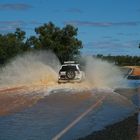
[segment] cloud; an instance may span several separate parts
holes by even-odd
[[[44,23],[37,21],[33,20],[28,23],[34,25],[40,25]]]
[[[94,53],[93,54],[103,53],[102,54],[106,53],[104,54],[119,54],[117,55],[122,54],[127,54],[127,51],[132,51],[128,53],[131,54],[133,49],[135,51],[136,48],[139,48],[137,47],[140,41],[140,40],[136,40],[122,41],[118,39],[112,38],[113,39],[109,38],[111,39],[107,38],[109,39],[107,40],[91,41],[83,44],[84,47],[82,52],[88,53],[90,54]],[[139,54],[139,51],[134,53],[137,54],[135,55]]]
[[[77,8],[71,8],[64,11],[71,13],[76,13],[80,14],[84,12],[83,11]]]
[[[59,10],[61,9],[56,9],[52,11],[55,13],[65,13],[78,14],[82,14],[83,12],[83,11],[77,8],[71,8],[67,9],[61,10],[63,9]]]
[[[118,33],[117,34],[117,35],[122,36],[138,36],[140,34],[138,32],[136,33],[137,32],[133,33],[135,32],[131,33],[124,33],[120,32]]]
[[[8,31],[13,30],[17,28],[21,28],[27,24],[23,21],[0,21],[0,31]]]
[[[85,54],[92,54],[90,55],[96,54],[100,54],[109,55],[107,54],[116,55],[135,55],[139,56],[139,52],[138,48],[139,40],[132,40],[128,41],[121,42],[109,41],[97,41],[89,42],[84,44],[84,48],[82,49],[82,53]]]
[[[43,24],[37,21],[32,21],[26,22],[22,20],[15,20],[13,21],[0,21],[0,33],[7,33],[13,31],[15,31],[16,28],[26,29],[27,30],[32,30],[30,29],[34,30],[33,26],[40,26],[38,25]]]
[[[117,35],[122,36],[126,34],[124,33],[121,32],[117,33]]]
[[[114,42],[117,42],[121,40],[117,38],[113,38],[112,36],[103,36],[102,39]]]
[[[111,39],[113,40],[108,40],[94,41],[89,42],[84,44],[85,47],[94,48],[101,48],[99,49],[103,48],[107,48],[105,49],[109,48],[111,49],[112,47],[112,49],[119,48],[132,48],[132,49],[139,44],[140,40],[133,40],[121,42],[119,39]]]
[[[94,41],[88,42],[84,44],[84,48],[82,49],[82,53],[85,54],[91,54],[91,55],[96,54],[100,54],[109,55],[107,54],[116,55],[135,55],[139,56],[139,50],[138,48],[139,40],[135,40],[123,41],[122,43],[122,41],[104,40],[100,40],[98,41]]]
[[[121,41],[119,40],[121,39],[113,38],[109,41],[117,42]]]
[[[18,21],[0,21],[0,25],[18,25],[25,24],[25,22],[21,20],[16,20]]]
[[[106,39],[112,39],[112,36],[104,36],[101,38]]]
[[[99,22],[85,21],[74,20],[72,21],[67,21],[63,23],[66,24],[72,24],[76,26],[84,26],[99,27],[106,27],[121,26],[136,26],[140,25],[140,21],[135,21],[121,22]]]
[[[107,47],[107,48],[113,44],[114,45],[118,43],[115,43],[109,40],[104,40],[102,41],[97,41],[89,42],[85,44],[84,45],[84,46],[93,47],[93,48],[98,46],[98,48],[102,48]]]
[[[28,4],[22,3],[7,3],[3,4],[0,4],[0,10],[20,10],[18,11],[23,10],[27,10],[31,8],[32,8],[32,6]]]
[[[16,30],[16,28],[19,28],[23,30],[30,30],[34,31],[35,27],[39,27],[40,25],[45,24],[34,20],[33,20],[26,22],[28,21],[18,20],[10,20],[8,21],[0,21],[0,34],[12,32]]]

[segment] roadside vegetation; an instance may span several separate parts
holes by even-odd
[[[0,64],[4,64],[17,55],[28,51],[43,50],[48,50],[54,52],[60,61],[61,62],[62,62],[66,60],[74,60],[80,56],[80,50],[83,46],[82,41],[77,38],[78,33],[78,29],[71,25],[67,25],[61,28],[58,27],[51,22],[50,22],[36,28],[35,29],[35,35],[33,36],[26,37],[26,32],[22,30],[18,27],[15,32],[4,34],[0,34]],[[112,55],[105,56],[101,55],[103,54],[99,54],[95,57],[102,59],[112,62],[118,65],[140,65],[140,56],[110,56]],[[139,46],[140,48],[140,43]]]
[[[54,52],[61,62],[66,61],[64,60],[69,60],[76,56],[80,54],[80,50],[82,47],[82,41],[78,40],[77,35],[78,29],[71,25],[66,25],[65,27],[61,28],[60,28],[56,26],[51,22],[48,23],[34,29],[36,34],[37,35],[31,36],[27,38],[26,35],[25,31],[23,31],[20,29],[18,27],[14,33],[0,34],[0,64],[4,64],[13,57],[14,57],[19,54],[21,54],[28,51],[41,50],[48,50]]]
[[[98,56],[93,56],[104,60],[106,60],[113,63],[117,65],[124,66],[129,66],[127,65],[132,66],[136,66],[134,65],[139,66],[140,66],[140,56],[135,56],[123,55],[119,56],[121,55],[117,56],[113,56],[111,55],[105,56],[101,54],[96,55]]]

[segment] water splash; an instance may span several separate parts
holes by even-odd
[[[51,52],[40,51],[38,52],[30,52],[25,54],[21,56],[18,56],[12,60],[11,60],[9,64],[8,64],[3,68],[2,69],[0,75],[0,87],[15,86],[26,85],[43,84],[41,83],[47,84],[56,83],[58,75],[57,77],[57,75],[60,64],[56,56]]]
[[[0,87],[22,86],[24,85],[28,86],[37,85],[41,85],[43,84],[49,86],[49,85],[54,86],[58,86],[57,82],[58,76],[58,72],[60,67],[60,63],[56,56],[51,52],[41,51],[37,51],[39,52],[32,52],[26,53],[23,55],[18,56],[12,60],[3,68],[2,69],[0,73]],[[85,58],[84,58],[86,62],[85,69],[86,77],[86,81],[83,82],[79,84],[71,84],[59,85],[59,87],[68,88],[81,88],[81,87],[86,89],[88,88],[92,88],[96,87],[101,88],[105,87],[106,88],[113,88],[121,86],[125,84],[126,84],[126,82],[123,78],[123,74],[122,73],[117,66],[114,65],[104,61],[91,57],[87,57]]]
[[[87,57],[86,60],[86,75],[88,82],[96,87],[103,88],[103,87],[108,88],[113,88],[122,87],[127,85],[127,80],[122,77],[124,77],[123,74],[119,68],[113,64],[111,63],[107,63],[109,62],[105,61],[91,57]]]

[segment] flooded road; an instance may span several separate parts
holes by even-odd
[[[44,140],[59,139],[66,140],[77,139],[85,136],[95,131],[103,129],[106,126],[119,121],[134,113],[137,109],[137,100],[138,94],[135,89],[139,84],[131,83],[131,81],[128,86],[128,82],[124,77],[124,75],[118,67],[113,64],[97,59],[89,58],[86,61],[85,70],[86,78],[84,82],[80,83],[76,83],[58,84],[58,72],[61,66],[59,61],[56,56],[51,53],[48,53],[44,52],[28,53],[17,57],[1,69],[0,78],[0,140]],[[123,89],[126,84],[129,88]]]
[[[133,91],[131,91],[129,96],[125,97],[125,96],[115,92],[110,89],[100,89],[96,88],[89,90],[80,91],[73,89],[63,88],[50,90],[46,88],[42,89],[43,88],[36,90],[36,88],[31,88],[33,89],[23,87],[21,88],[8,90],[7,93],[9,99],[5,98],[5,102],[1,95],[1,102],[0,106],[1,110],[5,106],[10,112],[7,111],[8,115],[4,114],[3,110],[3,116],[0,117],[0,139],[5,140],[9,140],[13,139],[16,140],[20,139],[23,140],[27,139],[34,140],[39,140],[37,139],[43,140],[45,139],[50,140],[54,138],[62,131],[68,126],[76,119],[89,109],[90,107],[96,105],[89,112],[59,138],[65,140],[77,139],[87,135],[94,131],[102,129],[107,125],[118,121],[126,117],[135,112],[136,107],[130,99],[134,95]],[[10,97],[10,93],[16,93],[14,97],[16,97],[13,101],[13,96]],[[2,94],[6,91],[1,91]]]

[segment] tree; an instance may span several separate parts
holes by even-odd
[[[66,25],[65,27],[61,28],[57,27],[51,22],[47,23],[49,24],[45,24],[35,29],[36,35],[37,36],[31,36],[28,38],[25,37],[26,33],[19,28],[17,28],[15,32],[2,35],[0,33],[0,62],[1,64],[4,63],[11,58],[17,55],[26,51],[34,50],[38,49],[36,50],[50,50],[54,52],[57,55],[61,62],[65,61],[66,60],[70,60],[74,58],[74,56],[79,55],[80,53],[80,48],[82,48],[82,43],[81,41],[77,39],[77,35],[78,29],[74,27],[71,25]]]
[[[104,56],[100,54],[99,54],[97,55],[96,56],[96,57],[102,59],[103,60],[107,60],[107,61],[115,63],[115,64],[124,66],[125,65],[136,65],[140,66],[140,57],[138,56],[131,56],[127,55],[123,56],[124,55],[119,56],[118,54],[118,56],[114,56],[108,55],[109,56]]]
[[[28,50],[29,47],[31,47],[27,45],[25,39],[25,32],[20,30],[18,27],[14,33],[9,33],[4,35],[0,35],[0,63],[2,64],[4,63],[9,59],[17,55],[18,54]]]
[[[39,27],[35,29],[37,36],[33,36],[28,40],[29,44],[34,46],[35,49],[40,49],[51,50],[57,55],[61,62],[65,61],[66,60],[72,60],[75,55],[79,55],[80,53],[80,48],[82,48],[82,42],[76,38],[78,30],[78,29],[74,27],[71,25],[67,25],[61,29],[60,28],[55,26],[52,22],[47,23],[49,24],[44,24],[44,25]]]

